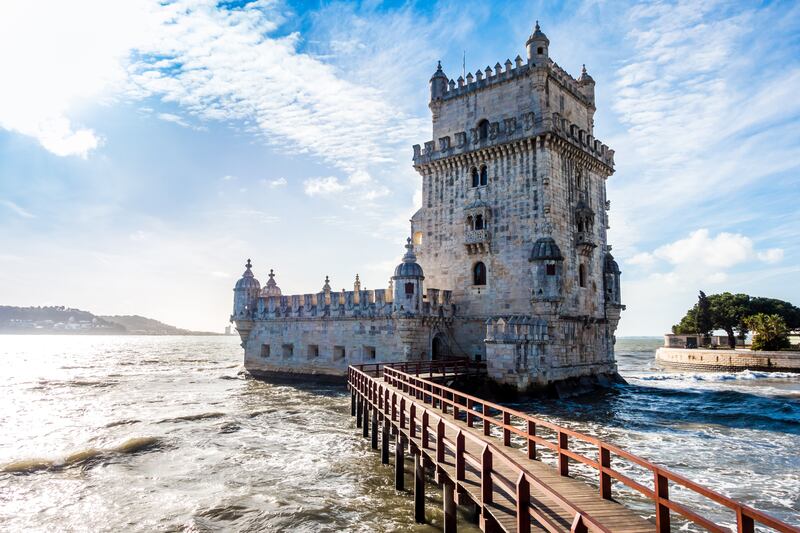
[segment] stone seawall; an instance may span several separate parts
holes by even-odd
[[[692,349],[671,348],[661,347],[656,351],[656,361],[665,367],[695,370],[720,371],[737,371],[748,370],[794,372],[800,372],[800,352],[783,351],[779,352],[753,351],[748,350]]]

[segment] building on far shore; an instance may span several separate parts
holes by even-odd
[[[520,388],[541,387],[565,380],[615,376],[614,335],[621,314],[620,271],[607,242],[609,204],[605,181],[614,172],[614,152],[594,136],[595,82],[585,69],[575,79],[549,57],[549,40],[537,23],[526,44],[526,55],[450,80],[440,64],[429,81],[433,139],[413,147],[413,165],[422,177],[422,207],[413,215],[405,253],[385,288],[366,290],[356,274],[351,290],[335,290],[327,276],[320,290],[284,296],[272,270],[263,289],[253,273],[250,261],[236,286],[232,319],[241,337],[246,369],[255,375],[284,374],[345,375],[348,364],[386,361],[439,359],[458,355],[486,362],[490,378]]]

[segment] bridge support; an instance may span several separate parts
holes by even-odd
[[[444,529],[444,533],[456,533],[457,529],[457,512],[455,500],[455,485],[445,480],[442,482],[443,492]]]
[[[372,449],[378,449],[378,418],[377,409],[372,409],[371,432],[371,443]]]
[[[369,406],[365,401],[362,412],[363,416],[362,425],[362,434],[364,438],[369,437]]]
[[[382,426],[381,453],[381,461],[383,465],[389,464],[389,427],[388,420],[384,418]]]
[[[364,404],[364,400],[360,398],[357,402],[356,407],[356,425],[360,428],[362,424],[362,412]]]
[[[404,457],[405,439],[399,432],[396,437],[395,452],[395,484],[396,490],[400,491],[404,490]]]
[[[356,395],[355,391],[351,391],[351,416],[355,416],[356,414]]]
[[[424,477],[425,473],[424,468],[424,463],[421,451],[417,450],[417,453],[414,453],[414,470],[415,474],[414,495],[414,509],[415,521],[418,523],[425,523],[425,504],[424,481]]]

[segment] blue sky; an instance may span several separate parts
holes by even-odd
[[[272,267],[285,294],[317,291],[328,274],[336,288],[351,287],[357,272],[367,288],[383,288],[402,252],[409,219],[419,201],[420,180],[411,167],[411,145],[428,140],[427,82],[439,58],[450,77],[459,76],[464,50],[469,71],[524,54],[524,42],[537,18],[551,41],[551,57],[575,76],[584,62],[597,83],[596,136],[616,150],[616,172],[607,183],[612,205],[610,239],[623,271],[623,298],[628,307],[620,326],[621,335],[660,334],[679,318],[701,289],[711,293],[728,289],[800,302],[798,259],[800,131],[800,5],[795,2],[484,2],[208,2],[203,0],[96,2],[5,2],[0,9],[0,239],[0,303],[22,305],[64,304],[106,314],[142,314],[187,328],[221,330],[231,309],[232,287],[250,256],[262,281]]]

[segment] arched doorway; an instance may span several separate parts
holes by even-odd
[[[432,340],[431,351],[431,356],[432,360],[443,360],[451,357],[450,348],[443,333],[437,333]]]

